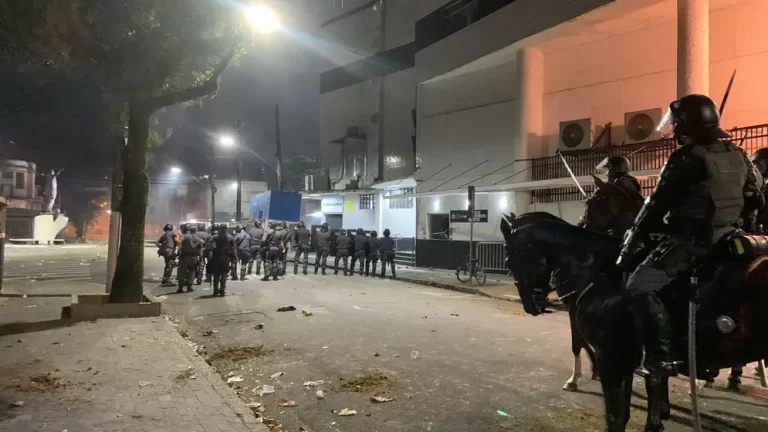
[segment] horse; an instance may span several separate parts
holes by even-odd
[[[551,291],[555,290],[575,317],[576,328],[595,351],[606,410],[606,424],[608,432],[624,432],[629,418],[633,375],[642,358],[642,341],[637,335],[635,319],[629,300],[622,292],[621,273],[614,265],[621,244],[619,239],[558,222],[530,220],[521,226],[505,218],[500,224],[507,246],[507,266],[516,279],[521,300],[526,312],[535,316],[543,312],[543,301]],[[761,311],[761,305],[768,301],[768,290],[764,289],[762,281],[768,276],[768,256],[758,252],[747,259],[735,256],[719,256],[723,264],[716,267],[715,276],[700,288],[701,306],[697,314],[697,357],[701,370],[716,370],[765,358],[768,353],[768,341],[762,337],[768,330],[768,316]],[[687,358],[678,349],[687,346],[687,303],[693,294],[687,278],[682,278],[664,288],[661,293],[670,312],[674,333],[675,358]],[[662,421],[670,416],[668,377],[651,374],[644,379],[649,400],[645,432],[663,431]],[[715,317],[731,312],[737,323],[737,330],[725,335],[716,330]],[[687,362],[683,362],[681,373],[687,374]]]

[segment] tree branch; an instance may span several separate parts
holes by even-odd
[[[229,50],[209,78],[203,84],[178,91],[146,100],[146,106],[153,112],[164,107],[178,104],[202,97],[206,96],[218,90],[218,81],[231,62],[235,54],[234,50]]]

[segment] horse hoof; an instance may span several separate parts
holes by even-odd
[[[563,390],[565,391],[574,392],[578,390],[578,383],[568,382],[563,386]]]
[[[592,374],[591,379],[594,381],[600,381],[600,379],[599,374],[595,372],[595,373]]]
[[[740,385],[741,383],[736,381],[730,380],[729,379],[726,388],[729,390],[738,392],[740,389]]]

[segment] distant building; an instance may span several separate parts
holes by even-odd
[[[0,162],[0,194],[9,199],[9,208],[15,208],[42,211],[44,204],[42,198],[38,194],[35,183],[36,171],[36,163],[19,160],[5,160]]]

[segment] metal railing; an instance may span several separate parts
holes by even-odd
[[[507,271],[505,263],[507,256],[504,242],[477,242],[475,256],[478,260],[479,263],[485,270]]]
[[[395,240],[395,260],[396,264],[405,265],[414,267],[416,263],[416,239],[413,237],[397,237]]]
[[[669,156],[675,150],[676,145],[673,139],[668,138],[656,141],[585,150],[581,152],[570,152],[564,155],[575,175],[582,176],[593,174],[596,167],[606,157],[616,155],[623,155],[629,158],[633,171],[656,170],[661,169]],[[760,148],[768,147],[768,124],[729,129],[732,136],[731,141],[740,146],[750,155]],[[532,180],[547,180],[570,177],[558,155],[533,159],[531,163]],[[576,187],[563,187],[532,191],[532,202],[539,203],[582,200],[583,197]],[[652,192],[656,184],[656,179],[649,179],[641,182],[644,196]],[[585,185],[585,192],[590,193],[593,189],[593,185]]]

